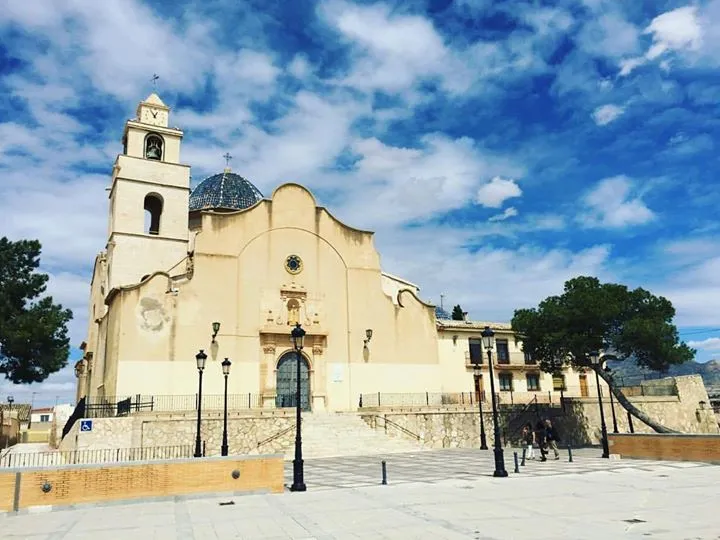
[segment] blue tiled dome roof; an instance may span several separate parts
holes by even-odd
[[[441,320],[449,320],[451,319],[451,315],[445,310],[443,308],[438,306],[435,310],[436,319]]]
[[[229,168],[222,173],[211,176],[202,181],[191,193],[189,201],[189,211],[212,209],[229,210],[237,210],[251,207],[263,198],[262,193],[250,182],[241,176],[231,172]]]

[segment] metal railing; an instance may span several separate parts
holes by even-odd
[[[198,394],[180,395],[144,395],[138,394],[134,396],[116,396],[83,398],[84,407],[82,413],[82,418],[97,418],[126,416],[141,412],[188,412],[197,410],[198,402]],[[228,394],[228,410],[232,411],[262,408],[262,399],[260,394],[244,393],[242,394]],[[202,411],[222,411],[224,407],[224,394],[204,394],[202,398]]]
[[[417,393],[386,393],[379,392],[375,393],[365,393],[360,395],[358,404],[359,408],[398,407],[435,407],[449,405],[473,405],[478,403],[478,396],[485,402],[487,401],[484,391],[479,394],[472,392],[442,393],[425,392]]]
[[[45,467],[72,464],[116,463],[138,461],[187,458],[193,457],[194,445],[175,445],[169,446],[134,448],[76,450],[29,453],[22,453],[14,452],[3,455],[0,459],[0,467]]]

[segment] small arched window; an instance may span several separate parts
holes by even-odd
[[[145,158],[152,160],[162,160],[163,144],[163,139],[159,135],[155,134],[151,134],[146,137],[145,144]]]
[[[152,192],[146,196],[144,200],[145,220],[144,230],[146,234],[155,235],[159,235],[161,217],[163,206],[163,201],[161,196]]]

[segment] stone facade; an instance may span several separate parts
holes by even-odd
[[[423,445],[434,448],[479,447],[479,415],[477,409],[429,409],[425,410],[394,408],[386,411],[378,410],[363,416],[367,423],[376,429],[385,429],[384,417],[388,419],[387,430],[389,436],[408,437],[418,436]],[[711,408],[702,409],[700,402],[708,403],[707,393],[700,377],[694,375],[674,378],[678,396],[635,396],[629,400],[641,410],[667,427],[686,433],[720,433]],[[540,418],[551,418],[561,434],[563,444],[569,443],[576,446],[599,444],[601,435],[599,406],[597,398],[566,398],[564,405],[549,406],[539,409]],[[532,407],[523,413],[523,407],[501,407],[500,427],[504,437],[511,443],[517,442],[521,425],[526,422],[534,423],[539,419]],[[620,434],[629,432],[627,413],[621,405],[614,402],[615,416]],[[606,390],[603,404],[606,424],[609,433],[613,431],[612,410]],[[493,444],[492,414],[485,411],[484,419],[487,445]],[[636,433],[653,433],[653,430],[633,417],[633,428]],[[647,386],[667,384],[668,378],[660,381],[647,381]]]
[[[179,445],[194,445],[196,437],[196,418],[191,414],[159,415],[144,414],[130,417],[93,419],[92,432],[80,432],[78,421],[59,446],[60,450],[95,450],[113,448],[137,448],[160,447]],[[244,414],[230,414],[228,420],[228,444],[234,454],[261,454],[281,452],[291,444],[294,436],[294,415],[283,411],[273,411],[268,413]],[[222,441],[223,422],[221,415],[209,415],[203,417],[201,424],[201,439],[205,444],[205,451],[207,456],[219,455]]]

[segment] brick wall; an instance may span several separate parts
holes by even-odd
[[[618,454],[624,458],[654,459],[659,460],[692,461],[698,461],[720,463],[720,435],[655,434],[609,434],[609,446],[611,454]]]
[[[83,503],[96,503],[143,498],[176,496],[220,492],[282,492],[284,475],[282,454],[257,456],[216,458],[197,458],[114,465],[76,465],[37,469],[6,470],[0,472],[0,512],[18,510],[38,506],[59,506]],[[16,497],[16,483],[19,479],[20,487]],[[239,472],[238,478],[233,477],[234,470]],[[52,488],[46,492],[43,486]]]

